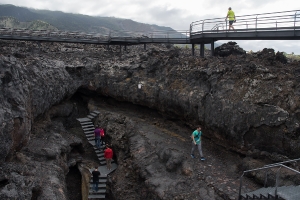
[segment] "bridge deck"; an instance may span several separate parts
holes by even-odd
[[[79,43],[113,45],[131,45],[153,43],[189,44],[205,44],[220,40],[300,40],[300,13],[297,9],[293,11],[289,11],[269,13],[251,15],[237,16],[238,22],[234,23],[235,30],[229,31],[227,21],[222,18],[206,19],[190,23],[190,31],[178,31],[174,30],[170,31],[142,32],[115,31],[110,33],[109,35],[102,35],[98,33],[71,32],[63,31],[37,30],[20,29],[0,28],[0,39],[11,40],[22,40],[33,41],[56,42]]]

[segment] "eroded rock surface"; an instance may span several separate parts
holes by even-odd
[[[188,56],[185,50],[161,45],[150,46],[146,51],[141,47],[129,47],[128,51],[121,53],[114,47],[108,49],[104,46],[45,43],[0,41],[1,52],[0,57],[0,135],[1,182],[0,197],[4,199],[16,198],[47,197],[54,199],[67,199],[65,182],[63,178],[68,171],[68,166],[81,162],[82,158],[72,160],[68,158],[74,146],[83,145],[79,135],[75,136],[66,129],[77,126],[75,118],[89,113],[76,101],[68,101],[76,92],[80,93],[81,102],[87,101],[91,95],[99,95],[148,107],[156,110],[171,119],[183,121],[190,128],[188,132],[200,123],[205,131],[205,137],[214,143],[245,156],[262,159],[268,162],[276,162],[300,156],[299,101],[299,62],[285,62],[281,54],[267,49],[255,54],[235,53],[231,53],[226,57],[215,57],[203,58]],[[179,148],[180,144],[188,145],[189,141],[169,140],[168,130],[150,134],[141,127],[137,130],[141,133],[135,133],[137,123],[124,115],[115,115],[107,121],[116,121],[126,127],[126,133],[112,135],[112,143],[117,149],[120,167],[133,168],[123,175],[140,181],[140,196],[153,198],[190,197],[182,192],[188,186],[192,187],[191,191],[208,198],[222,198],[224,190],[212,189],[211,184],[215,177],[200,173],[208,169],[214,170],[214,166],[205,165],[197,175],[192,166],[199,163],[190,163],[183,158],[187,152]],[[123,188],[118,187],[119,179],[113,180],[116,193],[124,198],[130,197],[131,193],[124,193]],[[107,130],[113,134],[120,132],[116,127],[106,124]],[[44,179],[38,179],[49,170]],[[126,163],[126,156],[133,158]],[[157,120],[156,125],[164,123]],[[184,139],[189,136],[181,135]],[[40,187],[46,183],[47,187]],[[192,177],[191,179],[181,177]]]

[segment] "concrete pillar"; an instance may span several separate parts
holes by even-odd
[[[125,45],[124,48],[125,51],[127,51],[127,45]]]
[[[120,45],[120,54],[122,51],[122,45]]]
[[[144,43],[144,50],[146,50],[146,43]]]
[[[200,57],[204,57],[204,43],[201,43],[200,46]]]
[[[211,56],[214,56],[214,41],[211,41]]]
[[[195,46],[194,42],[192,45],[192,56],[194,56]]]

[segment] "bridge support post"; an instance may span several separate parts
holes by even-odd
[[[122,51],[122,45],[120,45],[120,54]]]
[[[144,43],[144,50],[146,50],[146,43]]]
[[[200,46],[200,57],[204,57],[204,43],[201,43]]]
[[[214,41],[211,41],[211,56],[214,56]]]
[[[195,44],[193,42],[192,47],[192,56],[194,56]]]
[[[39,52],[41,52],[41,42],[39,41],[37,42],[38,46]]]
[[[124,50],[127,51],[127,45],[124,45]]]

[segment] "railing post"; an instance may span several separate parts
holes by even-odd
[[[257,14],[256,16],[255,29],[256,32],[257,30]]]
[[[188,31],[186,31],[186,43],[187,41],[188,35]]]
[[[267,170],[266,172],[264,184],[264,188],[265,186],[266,188],[268,176]]]
[[[243,180],[242,182],[244,174],[244,172],[240,178],[240,182],[239,193],[238,200],[241,200],[241,191]]]
[[[151,39],[153,43],[153,33],[151,33]]]
[[[276,32],[277,30],[277,20],[276,22]]]
[[[204,24],[205,20],[203,20],[202,27],[202,34],[204,30]]]
[[[167,33],[168,43],[169,41],[169,32],[167,32]]]
[[[297,11],[296,11],[294,19],[294,37],[295,35],[295,26],[296,28],[295,24],[296,25]]]
[[[280,167],[277,172],[276,175],[276,180],[275,185],[276,183],[275,188],[275,200],[277,197],[278,188],[279,182],[278,184],[279,180],[279,177],[280,171],[282,167]]]

